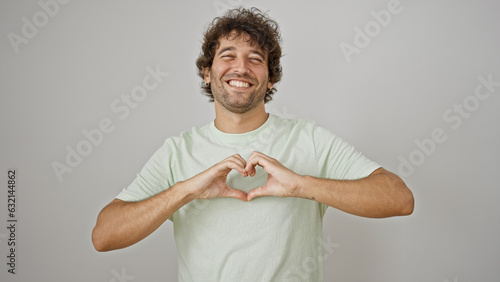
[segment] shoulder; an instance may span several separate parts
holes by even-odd
[[[271,115],[275,127],[286,127],[292,129],[305,129],[309,128],[313,129],[313,128],[317,127],[317,123],[313,120],[302,118],[296,118],[286,117],[275,115]]]
[[[278,116],[274,116],[274,128],[279,129],[285,129],[290,132],[297,134],[301,134],[305,137],[314,138],[319,137],[324,138],[322,137],[336,138],[336,135],[329,130],[322,126],[318,124],[318,122],[314,120],[305,118],[293,118]]]
[[[201,142],[205,139],[209,138],[209,134],[208,130],[209,124],[205,124],[205,125],[197,127],[193,127],[190,129],[182,132],[175,136],[171,136],[166,138],[162,146],[162,148],[166,149],[171,148],[188,147],[192,146],[195,142]]]

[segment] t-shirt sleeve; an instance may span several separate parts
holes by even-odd
[[[352,180],[364,178],[369,175],[375,170],[381,166],[369,159],[344,140],[322,127],[317,126],[314,130],[315,155],[320,171],[320,177],[333,179],[346,180]]]
[[[143,167],[129,186],[123,189],[116,197],[118,199],[131,202],[140,201],[153,196],[171,187],[171,179],[169,171],[169,155],[168,142],[165,142],[150,158]]]
[[[313,133],[313,139],[315,143],[315,155],[320,173],[319,177],[323,178],[343,180],[354,180],[363,178],[368,176],[375,170],[381,166],[366,157],[351,145],[328,130],[319,126],[315,126]],[[325,205],[321,208],[326,211],[327,206]]]

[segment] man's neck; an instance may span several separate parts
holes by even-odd
[[[216,128],[223,132],[235,134],[249,132],[254,130],[260,127],[268,120],[269,114],[265,112],[265,107],[263,106],[254,108],[248,112],[241,114],[233,113],[225,109],[223,109],[221,105],[216,105],[215,110],[216,114],[216,118],[214,122]]]

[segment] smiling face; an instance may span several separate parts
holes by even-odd
[[[230,112],[240,114],[245,113],[259,106],[264,107],[264,98],[267,90],[272,88],[272,84],[269,80],[267,53],[254,44],[250,44],[249,37],[246,33],[242,33],[238,36],[234,31],[229,36],[220,38],[218,46],[210,69],[204,69],[204,81],[211,84],[211,88],[216,105],[216,107],[221,106]]]

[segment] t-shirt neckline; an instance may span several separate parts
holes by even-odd
[[[247,143],[256,140],[261,134],[263,132],[268,128],[269,128],[274,121],[276,117],[270,113],[268,118],[261,126],[254,130],[248,132],[235,134],[233,133],[226,133],[219,130],[215,125],[214,120],[210,123],[209,129],[213,137],[218,140],[225,143],[230,143],[234,144],[243,143]]]

